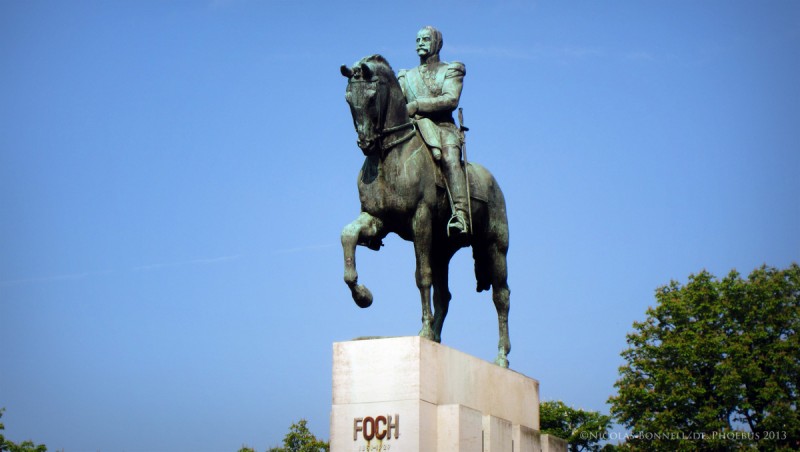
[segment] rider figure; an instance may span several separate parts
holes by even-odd
[[[416,49],[421,61],[419,66],[409,70],[401,70],[397,76],[406,99],[409,116],[418,119],[427,118],[434,122],[439,130],[441,150],[433,148],[434,159],[442,161],[443,174],[446,179],[455,211],[448,227],[450,232],[461,234],[468,234],[468,211],[467,192],[464,169],[461,162],[461,137],[451,114],[458,106],[465,74],[465,65],[459,62],[448,63],[439,61],[439,53],[443,44],[442,33],[433,27],[427,25],[418,32],[416,40]]]

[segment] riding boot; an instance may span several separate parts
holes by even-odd
[[[460,154],[460,149],[455,146],[444,146],[444,152],[443,165],[444,175],[447,180],[454,208],[453,216],[448,224],[448,233],[464,234],[468,234],[469,230],[467,218],[468,218],[468,208],[466,182],[464,168],[461,163]]]

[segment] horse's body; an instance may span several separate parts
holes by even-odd
[[[445,190],[436,185],[437,171],[436,164],[426,146],[408,118],[405,99],[392,69],[383,57],[375,55],[363,59],[351,68],[342,65],[342,74],[348,77],[347,98],[359,138],[358,143],[368,158],[359,174],[358,187],[362,211],[357,219],[345,227],[342,233],[345,267],[344,279],[351,290],[353,298],[361,308],[372,304],[372,295],[366,287],[358,284],[355,257],[356,244],[378,250],[382,244],[382,239],[392,232],[413,243],[416,257],[416,282],[420,292],[422,308],[422,323],[421,336],[440,342],[442,328],[451,297],[448,285],[448,269],[450,260],[457,250],[465,245],[472,245],[478,292],[492,288],[494,302],[498,314],[499,336],[497,364],[507,368],[510,348],[508,328],[509,295],[506,258],[509,237],[504,197],[494,177],[481,165],[469,164],[469,178],[472,188],[472,229],[467,243],[458,243],[447,236],[447,223],[451,216],[451,210]]]

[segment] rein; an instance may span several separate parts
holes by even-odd
[[[409,121],[409,122],[392,127],[387,129],[383,129],[379,134],[382,141],[387,135],[397,131],[407,128],[413,129],[406,134],[395,140],[391,142],[381,144],[381,150],[385,152],[393,147],[406,141],[412,138],[416,133],[416,128],[413,123],[414,122]]]
[[[380,142],[382,142],[386,137],[392,133],[410,127],[413,129],[409,133],[389,143],[382,143],[379,145],[380,151],[384,153],[399,144],[411,138],[415,134],[414,125],[410,120],[403,124],[387,128],[384,127],[386,118],[383,113],[388,106],[384,106],[382,100],[383,90],[379,88],[376,91],[378,111],[378,119],[377,123],[379,127],[378,136]],[[379,87],[388,85],[387,83],[378,78],[366,82],[371,83],[376,83]]]

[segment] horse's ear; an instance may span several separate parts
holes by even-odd
[[[363,80],[371,80],[373,76],[373,72],[372,71],[366,63],[361,63],[360,67],[361,69],[361,76]]]
[[[353,76],[353,71],[346,65],[341,65],[340,70],[341,74],[349,79]]]

